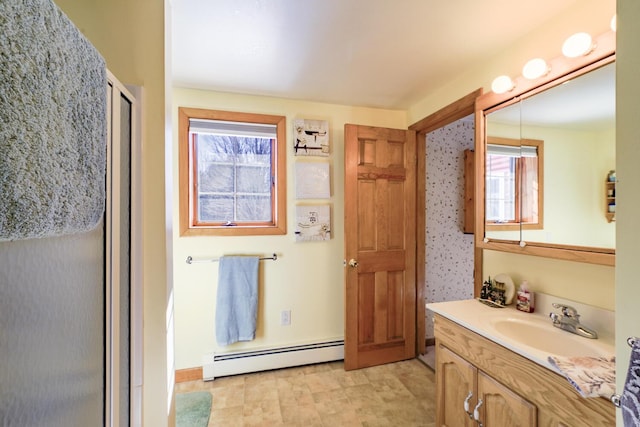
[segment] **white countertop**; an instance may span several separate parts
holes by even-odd
[[[548,361],[548,357],[554,355],[571,357],[576,356],[603,356],[612,357],[615,353],[614,343],[607,332],[597,339],[585,338],[560,329],[553,326],[547,312],[524,313],[518,310],[512,305],[502,308],[492,308],[475,300],[465,300],[425,304],[427,309],[444,317],[530,360],[553,371],[558,372]],[[537,331],[541,331],[545,339],[541,339],[532,335],[512,337],[500,331],[500,323],[515,325],[523,326],[530,325]],[[562,349],[560,354],[543,350],[553,343],[561,343]]]

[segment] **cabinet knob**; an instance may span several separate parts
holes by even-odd
[[[465,400],[463,406],[465,411],[471,420],[472,418],[473,420],[473,414],[470,410],[470,406],[469,402],[473,395],[473,392],[471,391],[470,390]]]
[[[479,410],[482,404],[483,404],[483,400],[479,398],[478,403],[474,409],[473,414],[473,416],[479,427],[483,427],[483,425],[480,419],[480,414]]]

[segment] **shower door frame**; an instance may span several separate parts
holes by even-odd
[[[142,425],[143,334],[142,323],[143,319],[142,234],[142,175],[141,124],[140,120],[142,91],[140,87],[125,86],[107,69],[107,110],[108,118],[107,141],[107,198],[105,252],[105,380],[104,396],[105,426],[119,426],[122,409],[120,403],[120,372],[122,368],[120,358],[120,339],[123,334],[129,334],[129,413],[127,417],[131,426]],[[120,296],[121,288],[120,277],[121,267],[120,263],[121,227],[119,215],[121,210],[119,189],[121,184],[120,149],[120,104],[112,101],[124,97],[131,103],[130,188],[130,206],[129,313],[129,330],[122,330],[120,323]]]

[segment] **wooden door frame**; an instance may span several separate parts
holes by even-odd
[[[424,354],[426,350],[425,334],[426,330],[424,319],[426,315],[425,298],[425,270],[426,252],[425,248],[426,240],[425,234],[426,228],[426,179],[426,147],[425,140],[427,133],[445,126],[469,115],[475,113],[475,102],[477,97],[483,94],[483,89],[479,88],[449,105],[409,126],[409,130],[416,130],[416,154],[417,158],[416,175],[416,279],[417,286],[416,303],[416,336],[417,354]],[[480,289],[477,289],[478,275],[482,275],[482,267],[483,255],[482,250],[477,248],[476,243],[477,236],[474,235],[474,295],[478,295]]]

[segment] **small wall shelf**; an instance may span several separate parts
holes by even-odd
[[[616,181],[609,181],[608,178],[605,182],[605,217],[609,223],[615,221],[615,217],[616,197],[615,187]]]

